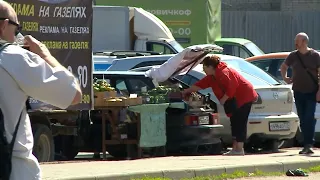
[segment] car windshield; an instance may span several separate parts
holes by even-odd
[[[176,41],[172,41],[169,43],[176,51],[178,51],[179,54],[181,52],[185,49]]]
[[[225,61],[228,65],[229,66],[239,71],[242,71],[252,76],[258,77],[259,78],[265,81],[270,84],[275,85],[281,85],[282,83],[270,75],[254,65],[241,59],[237,59],[235,60],[225,60],[224,63]]]
[[[241,71],[238,72],[247,80],[255,87],[260,86],[266,86],[271,84],[267,84],[269,83],[265,81],[260,79],[260,78],[257,77],[249,74],[245,72]]]
[[[245,46],[249,51],[253,53],[254,56],[261,55],[265,54],[261,49],[252,42],[248,42],[250,43],[246,43]]]

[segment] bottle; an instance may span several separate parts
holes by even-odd
[[[18,45],[27,50],[31,50],[29,48],[29,46],[25,45],[25,41],[24,43],[25,39],[24,36],[20,33],[16,35],[15,42],[14,43]]]

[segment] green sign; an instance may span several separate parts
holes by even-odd
[[[221,0],[96,0],[96,5],[119,6],[125,6],[140,7],[155,15],[165,23],[171,31],[176,40],[183,46],[185,47],[196,44],[214,43],[215,39],[221,38]]]

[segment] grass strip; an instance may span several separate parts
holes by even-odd
[[[278,176],[282,176],[286,174],[283,172],[265,172],[258,170],[254,171],[256,172],[247,173],[249,172],[241,171],[236,171],[230,174],[224,173],[220,175],[208,176],[203,177],[185,178],[180,179],[182,180],[228,180],[241,178],[250,177],[263,177]],[[131,180],[172,180],[171,178],[153,177],[147,177],[148,176],[141,178],[137,178]],[[320,172],[320,165],[318,166],[311,167],[307,169],[301,169],[307,173],[309,173]]]

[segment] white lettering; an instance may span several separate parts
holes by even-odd
[[[39,17],[49,17],[50,7],[48,6],[40,6],[39,13]]]
[[[189,16],[190,14],[191,16],[191,10],[187,9],[189,10],[185,10],[185,15]]]
[[[55,7],[53,17],[64,18],[86,18],[86,7]]]
[[[190,28],[180,28],[176,29],[170,28],[169,29],[173,35],[177,34],[181,36],[186,36],[184,35],[188,36],[191,35],[192,32]]]
[[[190,16],[192,12],[190,11],[192,10],[186,9],[187,10],[177,9],[165,10],[161,10],[157,9],[159,10],[145,10],[155,15],[173,15],[186,16]]]
[[[168,15],[168,12],[165,10],[161,10],[160,14],[164,15]]]
[[[70,33],[77,34],[89,34],[90,32],[89,27],[70,27]]]
[[[39,31],[40,33],[55,34],[60,33],[59,28],[55,26],[40,26],[40,30]]]
[[[78,66],[77,70],[78,74],[78,79],[79,85],[83,87],[84,88],[86,88],[88,83],[88,70],[87,66]],[[73,72],[72,67],[70,66],[68,66],[67,68],[72,74]]]
[[[83,88],[86,88],[88,79],[88,71],[87,66],[78,66],[78,70],[77,68],[79,80],[79,84],[82,85]]]
[[[64,33],[68,33],[68,28],[66,27],[61,27],[61,32]]]

